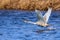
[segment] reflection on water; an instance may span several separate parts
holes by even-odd
[[[24,11],[10,10],[0,10],[0,40],[41,40],[39,39],[44,40],[60,40],[60,11],[52,11],[52,14],[51,15],[48,23],[51,25],[47,27],[42,27],[40,26],[27,23],[24,23],[23,20],[28,19],[26,20],[30,20],[34,22],[38,20],[35,12],[33,11]],[[54,30],[49,30],[46,28],[50,27],[57,28]],[[43,14],[46,12],[42,11]]]

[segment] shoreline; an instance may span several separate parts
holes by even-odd
[[[60,10],[60,0],[44,0],[46,1],[42,0],[1,0],[0,3],[0,9],[7,9],[11,10],[9,9],[16,10],[36,10],[34,9],[43,10],[47,10],[47,9],[50,5],[53,9],[54,10]]]

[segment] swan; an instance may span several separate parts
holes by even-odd
[[[52,8],[48,8],[48,11],[44,14],[46,15],[42,15],[41,11],[35,9],[35,11],[37,15],[38,21],[34,22],[25,20],[24,22],[34,24],[45,27],[49,25],[48,22],[50,16],[52,11]]]

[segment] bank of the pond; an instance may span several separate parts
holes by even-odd
[[[60,10],[60,0],[0,0],[0,9],[17,9],[21,10],[19,9],[26,10],[34,10],[35,8],[41,10],[48,10],[46,9],[50,6],[55,10]]]

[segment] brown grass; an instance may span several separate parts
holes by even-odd
[[[60,10],[60,0],[0,0],[0,9],[13,9],[26,10],[32,10],[36,9],[43,10],[47,10],[47,8],[51,6],[53,9],[54,10]]]

